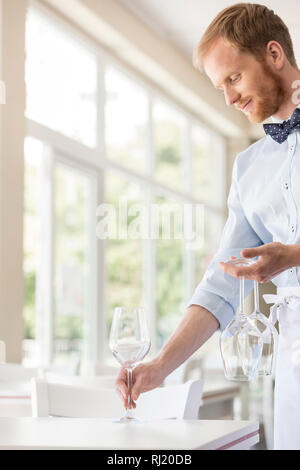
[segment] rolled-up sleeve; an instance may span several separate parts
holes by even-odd
[[[237,158],[234,165],[232,176],[232,183],[228,198],[228,217],[222,234],[219,248],[216,254],[210,263],[201,281],[195,290],[193,295],[187,306],[198,305],[208,309],[219,321],[221,331],[225,328],[232,319],[238,307],[239,301],[239,279],[225,273],[217,264],[221,261],[227,261],[232,256],[240,257],[242,249],[261,245],[263,243],[249,223],[240,202],[237,177]],[[253,287],[253,281],[245,280],[245,295],[247,296]]]

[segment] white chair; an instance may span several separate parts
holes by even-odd
[[[121,401],[114,389],[108,389],[96,387],[90,388],[52,383],[43,378],[32,379],[32,413],[33,417],[41,417],[54,416],[80,418],[116,418],[124,415],[124,409]],[[142,394],[137,401],[137,407],[134,413],[144,419],[149,420],[174,418],[181,419],[197,419],[198,415],[198,411],[201,404],[202,386],[202,381],[191,381],[184,384],[171,387],[162,387],[146,393]]]
[[[47,371],[44,376],[48,382],[53,383],[64,385],[68,385],[72,386],[90,388],[107,388],[114,389],[115,385],[116,377],[115,375],[91,376],[80,375],[72,376],[66,376],[50,372]]]

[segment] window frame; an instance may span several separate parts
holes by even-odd
[[[68,137],[26,117],[26,136],[36,138],[50,147],[52,152],[53,166],[59,154],[65,163],[95,175],[95,187],[94,191],[97,205],[105,203],[105,178],[106,170],[113,170],[132,180],[144,185],[148,203],[154,203],[158,193],[182,202],[196,204],[203,202],[192,196],[192,151],[191,138],[193,126],[199,126],[210,134],[221,164],[218,179],[222,184],[220,188],[221,194],[220,198],[224,203],[219,206],[205,203],[205,208],[225,222],[226,216],[226,154],[225,139],[200,121],[189,112],[139,74],[135,72],[103,48],[95,41],[87,37],[77,28],[46,7],[34,2],[31,7],[45,14],[61,28],[95,55],[97,62],[97,126],[96,147],[92,149]],[[144,90],[148,98],[147,151],[147,170],[143,173],[136,172],[108,158],[105,153],[105,104],[106,100],[105,73],[107,67],[113,67]],[[157,180],[155,174],[155,159],[153,125],[153,107],[155,100],[162,101],[182,115],[186,123],[184,142],[183,159],[185,167],[185,178],[184,191],[177,190]],[[105,353],[105,344],[107,336],[106,325],[106,290],[105,241],[97,240],[96,233],[94,247],[96,254],[93,269],[94,276],[93,297],[93,306],[90,318],[91,323],[89,329],[92,336],[86,339],[88,345],[87,360],[96,363],[102,363],[106,360]],[[155,296],[156,276],[155,240],[144,241],[143,268],[143,281],[152,345],[157,345]],[[193,252],[187,249],[183,260],[186,282],[185,288],[186,298],[190,297],[195,287],[195,270]],[[51,363],[52,358],[51,339],[53,328],[51,316],[51,308],[47,308],[46,323],[50,327],[42,356],[47,363]],[[52,241],[48,241],[49,259],[49,271],[53,270],[53,230],[54,216],[52,207],[49,224],[52,231]],[[44,274],[50,293],[53,275]],[[40,334],[35,340],[40,343],[42,338]],[[154,346],[150,354],[157,353]]]

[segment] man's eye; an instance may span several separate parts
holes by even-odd
[[[237,75],[232,78],[231,79],[231,83],[234,83],[238,81],[240,77],[240,75]]]

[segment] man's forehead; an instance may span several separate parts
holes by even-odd
[[[203,64],[205,72],[214,84],[216,87],[222,82],[226,75],[233,73],[240,64],[242,59],[243,53],[222,38],[217,38],[212,44],[206,53],[203,59]]]

